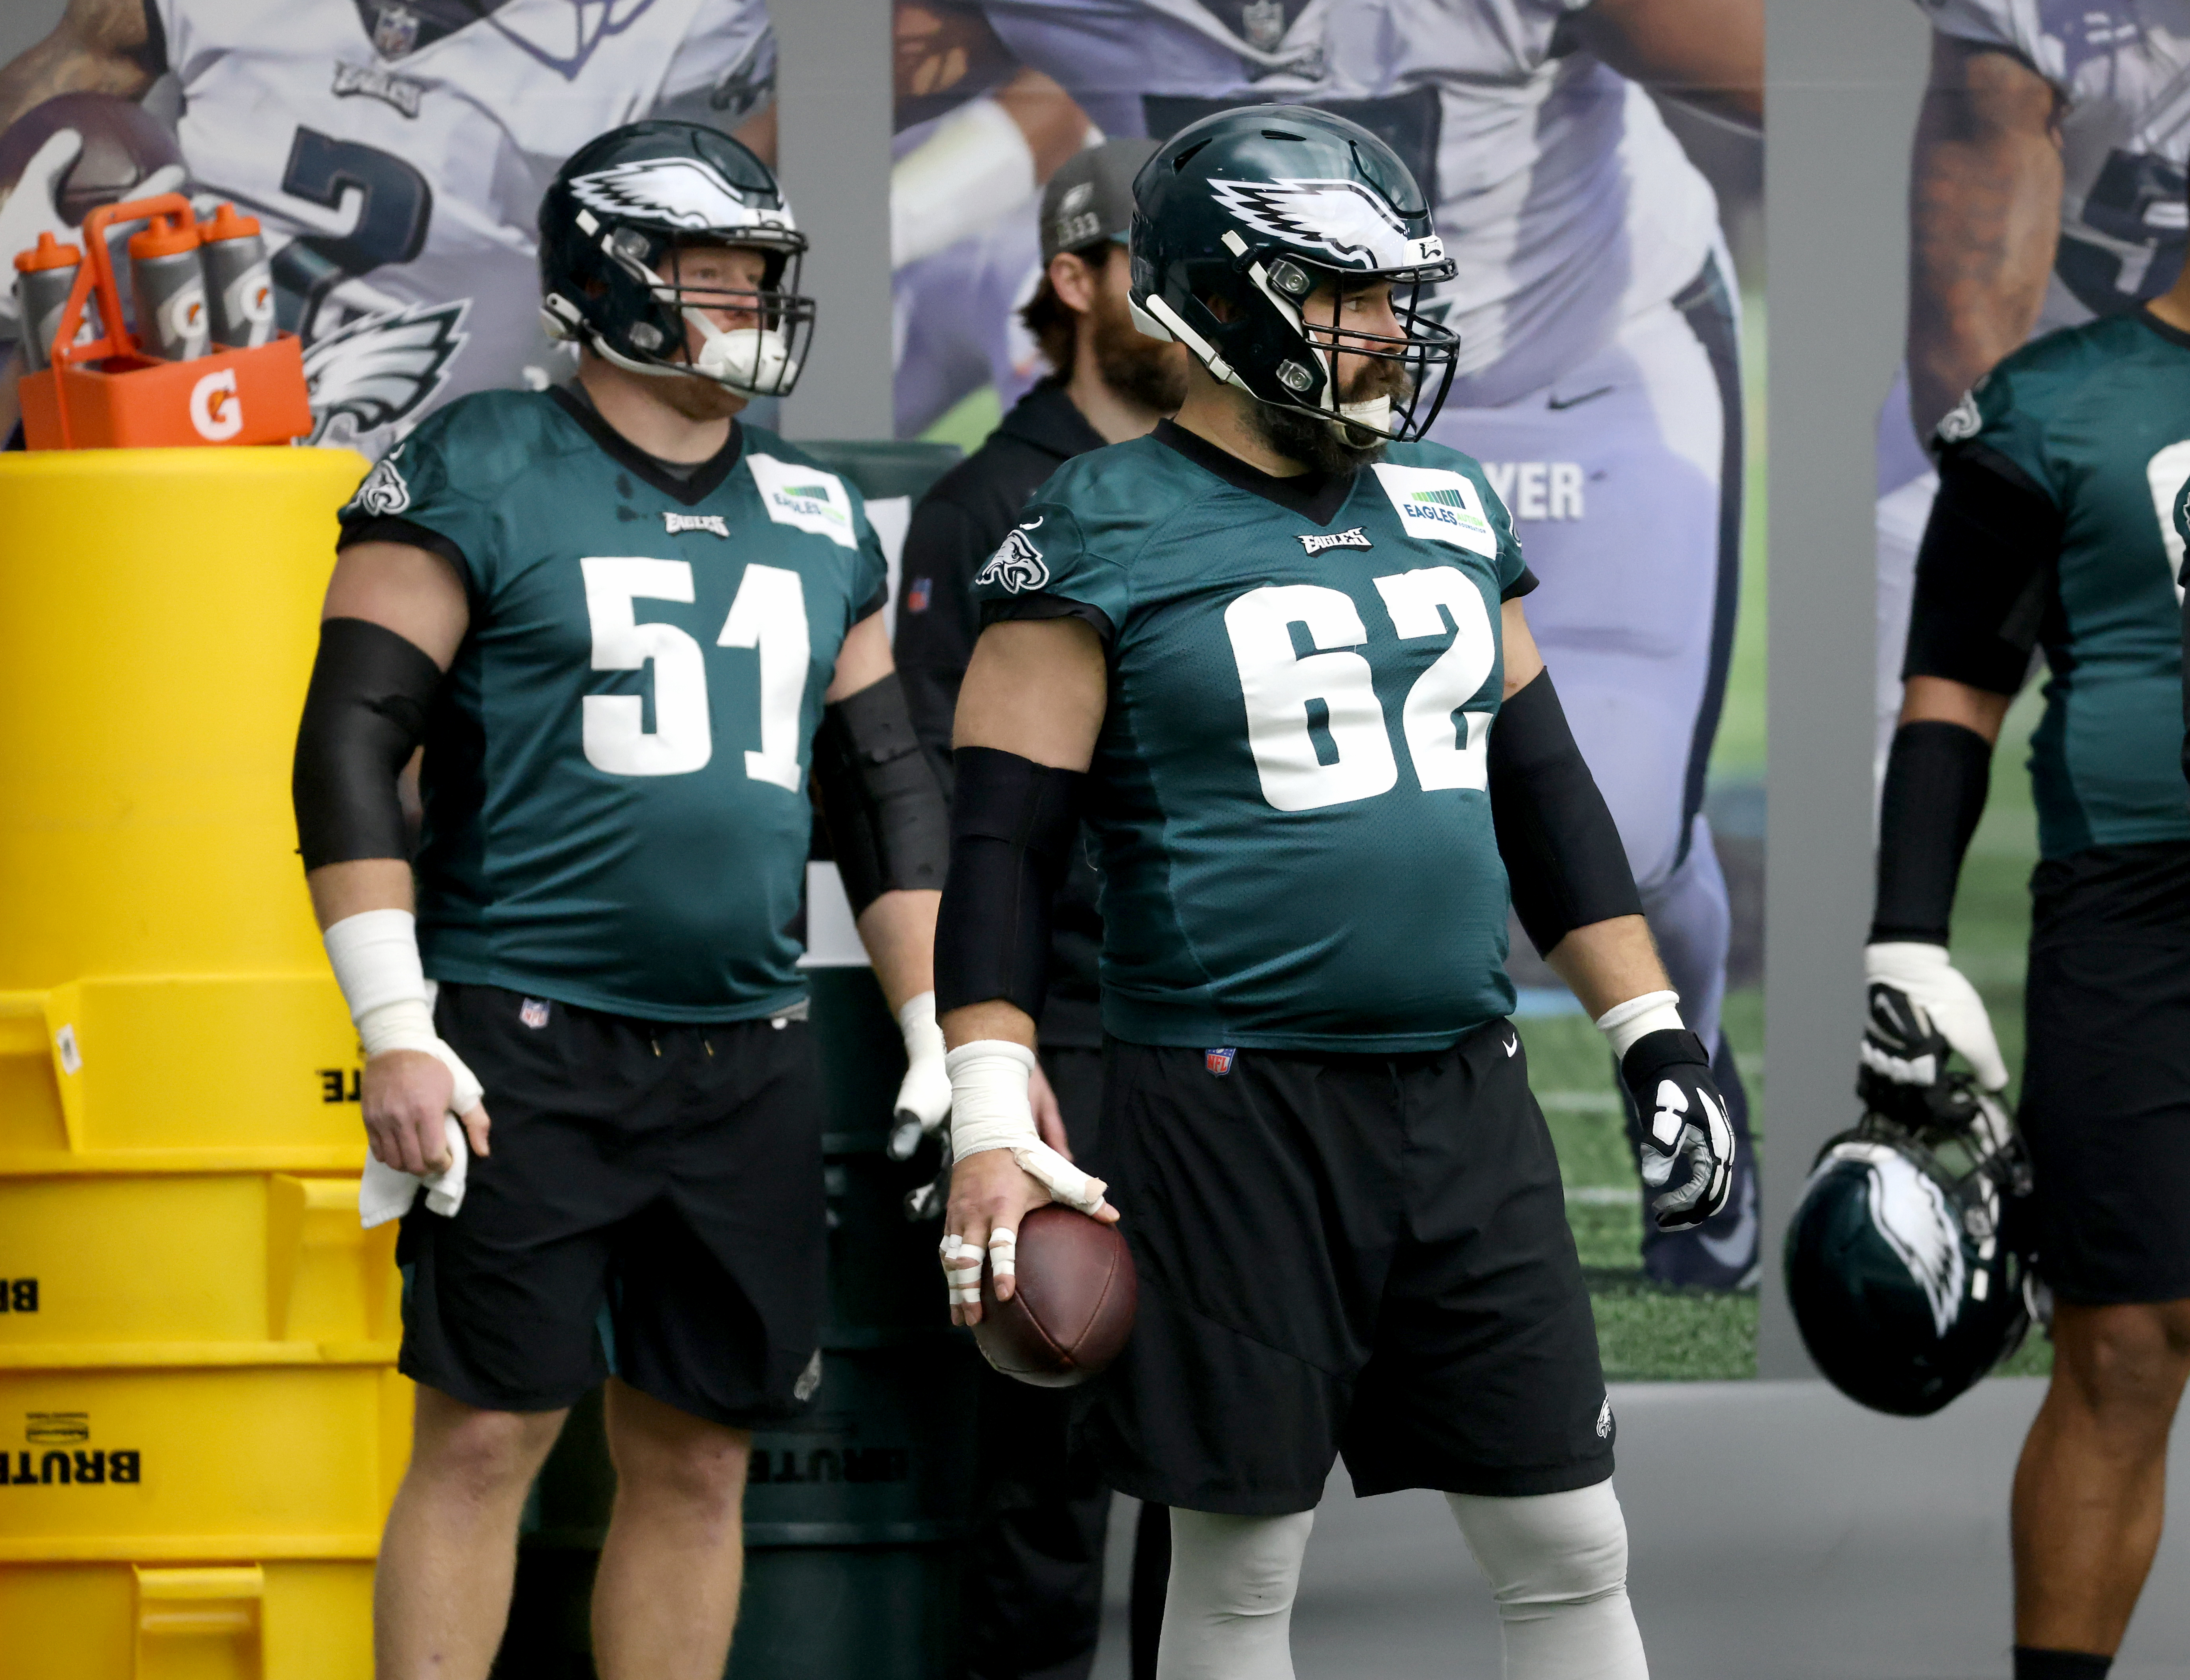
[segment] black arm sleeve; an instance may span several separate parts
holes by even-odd
[[[1013,753],[972,746],[956,751],[956,789],[951,809],[950,866],[936,928],[934,969],[937,1013],[1001,997],[1039,1019],[1046,994],[1052,901],[1067,871],[1078,829],[1078,809],[1084,774],[1042,766]]]
[[[1622,916],[1641,914],[1642,907],[1622,842],[1601,792],[1576,746],[1548,671],[1543,671],[1503,704],[1490,732],[1488,784],[1498,847],[1507,872],[1513,905],[1538,952],[1548,954],[1573,928]]]
[[[1920,548],[1903,677],[1938,676],[1992,693],[2012,695],[2021,689],[2054,592],[2063,525],[2062,514],[2046,494],[2010,460],[1980,445],[1969,445],[1950,451],[1940,463],[1941,485]]]
[[[1901,725],[1892,742],[1882,792],[1875,916],[1869,940],[1948,944],[1950,915],[1961,863],[1986,802],[1993,746],[1976,732],[1959,724],[1926,719]]]
[[[919,746],[898,677],[894,673],[843,701],[826,706],[812,750],[814,780],[832,850],[855,916],[888,890],[941,889],[948,862],[950,833],[942,795]]]
[[[308,871],[332,863],[409,855],[396,780],[424,734],[428,710],[443,674],[431,657],[408,639],[377,623],[349,617],[324,621],[296,744],[292,769],[292,798],[303,860]]]

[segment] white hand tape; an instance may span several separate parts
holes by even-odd
[[[1682,1030],[1685,1024],[1677,1011],[1678,994],[1667,989],[1639,995],[1614,1006],[1596,1019],[1595,1025],[1605,1035],[1616,1061],[1642,1037],[1660,1030]]]
[[[1043,1184],[1059,1202],[1091,1214],[1103,1205],[1104,1183],[1084,1173],[1039,1139],[1028,1096],[1029,1081],[1036,1063],[1031,1049],[1007,1041],[980,1041],[951,1050],[945,1059],[952,1088],[951,1151],[954,1162],[990,1149],[1008,1149],[1021,1168]]]

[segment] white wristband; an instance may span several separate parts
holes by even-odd
[[[387,909],[360,912],[327,927],[323,940],[338,984],[349,1006],[367,1059],[391,1050],[411,1050],[434,1056],[449,1068],[454,1081],[451,1110],[461,1116],[479,1103],[483,1093],[479,1080],[437,1034],[433,1022],[430,984],[423,975],[411,912]]]
[[[1638,996],[1614,1006],[1595,1021],[1596,1027],[1606,1036],[1616,1061],[1642,1037],[1662,1030],[1682,1030],[1685,1025],[1677,1008],[1679,994],[1666,989]]]
[[[1091,1214],[1103,1204],[1104,1183],[1083,1172],[1041,1140],[1032,1116],[1027,1090],[1036,1062],[1032,1050],[1007,1041],[979,1041],[948,1052],[945,1063],[951,1081],[951,1154],[954,1163],[979,1153],[1009,1149],[1020,1167],[1044,1184],[1058,1201]]]

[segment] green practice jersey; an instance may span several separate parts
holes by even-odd
[[[439,979],[490,984],[604,1011],[661,1021],[738,1020],[780,1011],[803,996],[794,937],[812,825],[805,779],[811,740],[846,633],[882,602],[885,561],[856,491],[767,431],[737,425],[723,451],[683,480],[629,446],[569,393],[496,392],[470,395],[436,412],[372,472],[342,515],[345,543],[378,537],[434,548],[457,566],[470,599],[470,627],[437,700],[422,777],[427,822],[417,866],[419,935],[426,973]]]
[[[1049,480],[974,582],[986,619],[1076,612],[1105,634],[1111,671],[1109,702],[1091,771],[1089,820],[1099,842],[1105,940],[1101,968],[1104,1026],[1119,1039],[1149,1044],[1388,1053],[1443,1047],[1514,1004],[1505,970],[1508,894],[1485,789],[1488,735],[1502,694],[1500,601],[1532,586],[1506,514],[1476,462],[1434,444],[1393,446],[1385,463],[1336,479],[1272,480],[1166,423],[1155,435],[1078,457]]]
[[[1940,426],[1944,447],[1989,452],[1985,463],[2018,474],[2058,510],[2062,523],[2057,558],[2036,634],[2049,666],[2044,716],[2033,737],[2030,763],[2042,854],[2051,860],[2097,846],[2190,839],[2190,804],[2180,763],[2183,717],[2177,510],[2190,460],[2190,338],[2141,311],[2051,333],[2010,355]]]

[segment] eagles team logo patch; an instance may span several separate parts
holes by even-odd
[[[1489,521],[1478,486],[1464,474],[1456,471],[1376,463],[1372,468],[1410,536],[1438,542],[1492,558],[1498,553],[1498,535]]]
[[[1373,547],[1372,541],[1366,536],[1363,527],[1356,526],[1347,531],[1328,534],[1300,533],[1296,535],[1308,555],[1313,555],[1332,548],[1344,548],[1365,549]]]
[[[850,498],[840,478],[820,469],[757,453],[744,457],[770,520],[826,536],[846,548],[858,546]]]
[[[667,534],[676,535],[689,532],[704,532],[727,539],[729,536],[724,516],[718,514],[684,514],[664,511],[663,515]]]
[[[399,446],[370,470],[344,511],[360,513],[374,517],[386,517],[402,514],[411,504],[410,491],[396,463],[402,446]]]
[[[1020,526],[1010,532],[973,579],[974,587],[997,584],[1013,594],[1041,589],[1051,579],[1043,555],[1025,532],[1041,523],[1039,519],[1031,525]]]
[[[793,224],[788,211],[752,206],[718,170],[702,161],[687,156],[635,161],[573,179],[570,188],[581,203],[609,217],[641,219],[692,231],[739,228],[792,230]]]
[[[1596,1423],[1595,1433],[1599,1439],[1609,1439],[1614,1426],[1614,1414],[1608,1393],[1603,1399]]]
[[[1444,260],[1443,243],[1434,236],[1420,240],[1407,238],[1405,224],[1391,206],[1359,183],[1346,179],[1290,179],[1270,181],[1214,181],[1210,184],[1221,206],[1243,225],[1285,242],[1326,252],[1345,264],[1384,269],[1404,269]]]
[[[1938,423],[1934,434],[1941,445],[1955,444],[1976,436],[1982,429],[1982,417],[1973,391],[1965,394],[1955,406]]]

